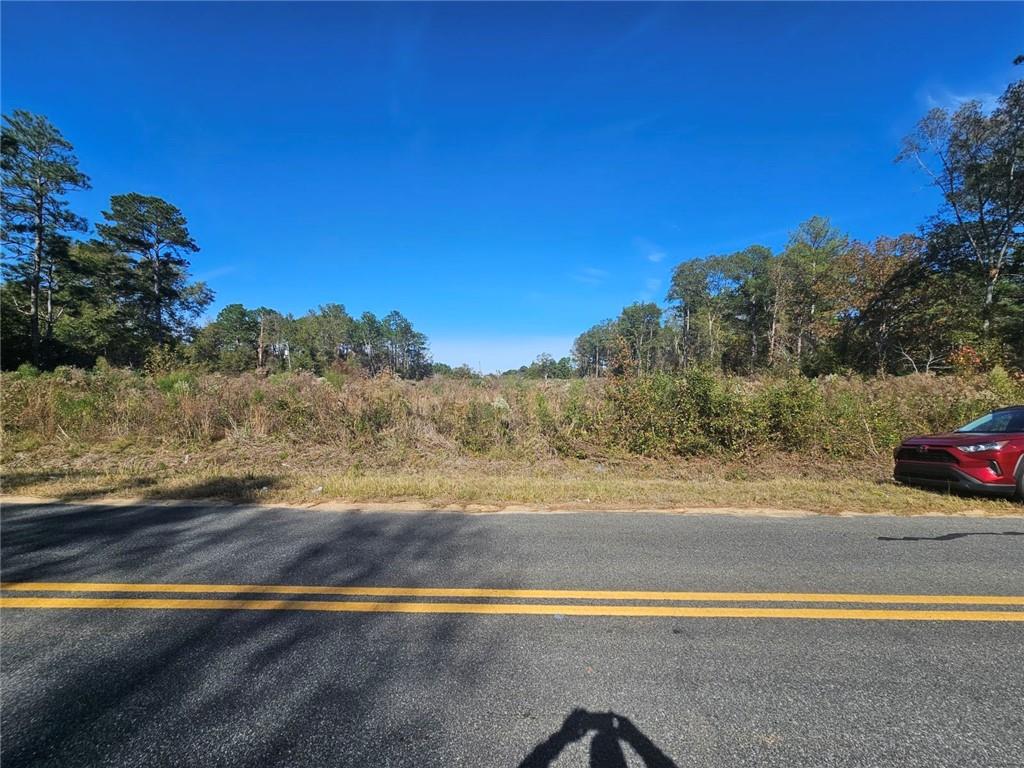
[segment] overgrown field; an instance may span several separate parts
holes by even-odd
[[[83,497],[92,495],[205,496],[292,501],[338,498],[353,501],[407,499],[436,504],[662,507],[673,506],[778,506],[829,511],[1003,510],[1015,508],[1009,503],[910,491],[890,484],[891,449],[903,435],[949,429],[995,406],[1024,402],[1024,383],[1000,370],[974,377],[821,378],[738,378],[695,371],[679,376],[557,381],[431,379],[419,382],[329,375],[221,376],[181,371],[153,377],[118,369],[87,371],[64,368],[47,375],[5,374],[1,377],[4,492]]]

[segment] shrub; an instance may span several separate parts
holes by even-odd
[[[25,362],[18,366],[18,367],[14,373],[9,375],[22,379],[34,378],[40,375],[40,370],[30,363]]]
[[[164,394],[173,395],[187,394],[195,391],[196,387],[196,377],[189,371],[177,370],[153,377],[156,385]]]
[[[161,374],[184,368],[188,363],[187,357],[179,348],[165,344],[154,347],[148,354],[144,363],[143,368],[146,373],[152,375]]]
[[[767,383],[757,398],[754,407],[757,430],[763,433],[764,438],[778,447],[787,450],[804,450],[817,444],[824,410],[821,392],[816,383],[802,377],[792,377]]]
[[[707,371],[567,382],[444,378],[425,383],[343,376],[321,380],[307,373],[282,373],[269,376],[201,374],[187,368],[164,371],[154,376],[101,367],[89,372],[65,367],[48,374],[27,369],[1,375],[0,415],[5,438],[86,443],[127,438],[142,441],[206,441],[246,437],[310,444],[330,444],[357,450],[437,452],[533,458],[552,456],[599,457],[611,453],[657,457],[738,455],[777,451],[797,451],[858,460],[887,460],[889,450],[905,435],[950,429],[996,406],[1024,402],[1024,381],[997,367],[987,373],[940,377],[924,375],[870,379],[836,376],[813,380],[796,375],[760,379],[723,376]]]

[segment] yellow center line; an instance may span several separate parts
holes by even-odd
[[[893,609],[785,608],[722,606],[665,606],[493,603],[361,602],[286,600],[174,598],[78,598],[56,597],[0,597],[0,609],[102,609],[308,611],[317,612],[520,615],[551,615],[615,617],[728,618],[841,619],[878,620],[1024,622],[1024,612],[1008,611],[902,610]]]
[[[7,591],[48,592],[223,594],[268,594],[367,597],[526,599],[686,602],[762,602],[954,605],[989,605],[1024,606],[1024,596],[982,595],[937,595],[826,593],[644,591],[412,587],[265,585],[243,584],[196,584],[77,582],[0,582],[0,589]]]

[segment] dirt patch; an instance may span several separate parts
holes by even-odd
[[[75,501],[57,497],[14,495],[0,495],[0,504],[74,503],[79,505],[125,507],[142,505],[172,507],[193,505],[199,502],[208,505],[223,507],[241,506],[329,513],[385,513],[403,514],[424,512],[489,515],[500,514],[553,515],[589,513],[626,514],[715,515],[793,519],[820,516],[858,517],[903,516],[907,514],[882,511],[873,512],[851,511],[834,513],[800,509],[789,509],[765,507],[622,507],[539,505],[535,506],[517,505],[456,504],[436,505],[415,501],[352,502],[333,500],[305,503],[272,502],[262,503],[235,502],[222,499],[182,499],[108,496]],[[1019,511],[995,511],[981,507],[952,511],[919,511],[911,513],[916,516],[943,516],[1017,518],[1024,517],[1024,507]]]

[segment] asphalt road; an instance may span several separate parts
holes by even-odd
[[[20,766],[724,766],[1022,766],[1024,755],[1024,622],[1024,601],[1004,598],[1024,595],[1024,519],[673,516],[650,514],[493,515],[340,513],[224,507],[3,506],[1,527],[3,608],[0,618],[0,760],[5,768]],[[468,595],[443,591],[469,587],[495,590]]]

